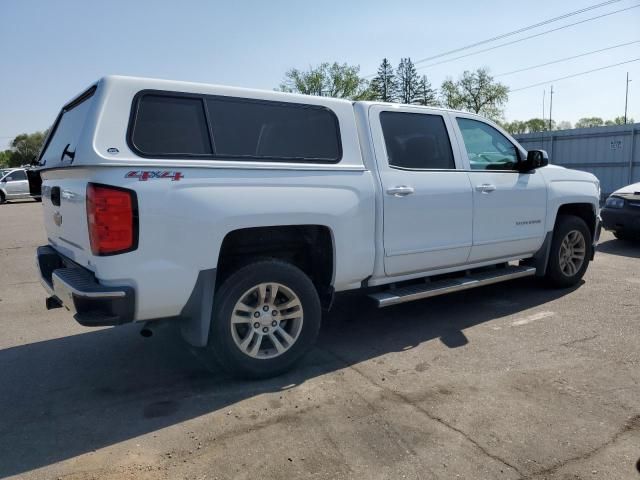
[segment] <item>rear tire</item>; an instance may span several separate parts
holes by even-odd
[[[321,322],[321,304],[315,287],[307,275],[294,265],[278,260],[264,260],[252,263],[241,268],[227,278],[216,293],[207,348],[222,365],[235,376],[243,378],[266,378],[279,375],[290,369],[313,345],[317,337]]]
[[[4,204],[6,201],[4,194],[1,191],[0,193],[0,204]]]
[[[567,288],[575,285],[581,280],[585,273],[592,255],[592,239],[590,230],[582,218],[570,215],[561,215],[557,219],[553,234],[546,275],[546,279],[551,286],[557,288]]]

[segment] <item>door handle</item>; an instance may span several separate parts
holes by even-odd
[[[414,193],[414,188],[409,186],[403,185],[399,186],[393,187],[392,188],[388,188],[386,191],[387,194],[392,195],[397,197],[401,197]]]
[[[495,185],[487,184],[484,184],[476,186],[476,190],[482,193],[487,194],[492,192],[496,190],[496,189]]]

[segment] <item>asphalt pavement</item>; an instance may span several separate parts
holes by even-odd
[[[149,339],[141,338],[138,325],[98,329],[83,328],[63,309],[45,311],[45,293],[35,276],[34,247],[46,243],[39,204],[27,201],[0,206],[0,478],[57,479],[283,479],[287,478],[366,479],[640,479],[636,466],[640,453],[640,245],[619,241],[604,232],[597,254],[581,285],[569,290],[550,290],[534,279],[525,279],[379,310],[359,295],[342,296],[324,322],[318,345],[291,374],[258,383],[232,380],[205,355],[185,345],[172,328],[162,329]]]

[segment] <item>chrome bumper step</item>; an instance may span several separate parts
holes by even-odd
[[[495,270],[485,271],[470,275],[458,278],[441,280],[419,285],[413,285],[370,294],[369,297],[377,302],[379,308],[407,302],[436,296],[492,284],[514,279],[536,275],[536,268],[527,266],[507,266],[507,267]]]

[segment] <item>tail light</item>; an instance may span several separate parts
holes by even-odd
[[[137,198],[134,191],[117,187],[89,183],[87,187],[87,198],[86,202],[89,234],[92,254],[102,256],[118,254],[136,250],[138,241],[138,225]]]

